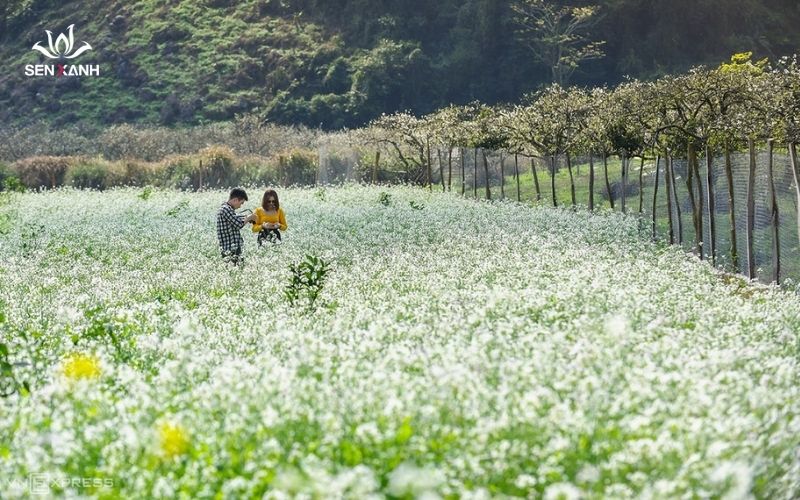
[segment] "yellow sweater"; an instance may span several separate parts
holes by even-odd
[[[252,227],[252,231],[255,233],[259,233],[262,229],[262,223],[280,223],[280,230],[284,232],[287,228],[287,225],[284,212],[282,208],[278,209],[277,213],[267,213],[262,207],[258,207],[254,212],[256,219]]]

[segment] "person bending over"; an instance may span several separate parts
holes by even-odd
[[[224,202],[220,207],[217,214],[216,225],[217,236],[221,252],[223,259],[237,266],[241,260],[243,241],[240,231],[244,226],[246,222],[253,222],[256,217],[252,214],[246,217],[235,213],[248,198],[246,192],[240,188],[235,188],[230,192],[228,201]]]

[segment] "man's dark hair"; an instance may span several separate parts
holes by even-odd
[[[248,201],[248,198],[246,193],[243,189],[239,188],[235,188],[230,191],[229,199],[231,199],[235,198],[245,200],[243,201]]]

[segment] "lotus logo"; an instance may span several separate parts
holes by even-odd
[[[48,48],[42,46],[40,41],[33,45],[32,49],[39,52],[48,58],[60,60],[64,59],[71,60],[92,49],[91,45],[84,41],[82,46],[75,50],[73,33],[74,23],[68,27],[67,34],[60,34],[54,41],[52,32],[47,30]],[[58,63],[56,64],[27,64],[23,73],[27,76],[53,76],[57,77],[68,76],[100,76],[99,64],[74,64]]]
[[[74,44],[73,31],[74,23],[68,27],[68,36],[62,33],[58,36],[54,43],[52,31],[45,30],[48,38],[49,50],[39,44],[42,42],[36,42],[31,49],[38,51],[50,59],[57,59],[62,58],[69,59],[73,59],[85,52],[92,49],[91,45],[84,41],[82,46],[73,52]]]

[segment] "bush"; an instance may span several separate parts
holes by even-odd
[[[261,157],[252,156],[238,159],[235,165],[235,169],[238,181],[237,184],[247,186],[249,185],[254,186],[275,185],[279,183],[280,179],[276,163],[269,162]]]
[[[197,177],[198,185],[219,187],[218,186],[238,184],[238,180],[233,167],[235,155],[229,147],[216,145],[203,148],[199,153],[198,167],[195,174]],[[202,161],[202,169],[199,167]]]
[[[7,190],[14,190],[13,187],[20,182],[19,181],[14,174],[9,166],[3,163],[0,163],[0,191]]]
[[[14,171],[20,179],[27,187],[32,188],[46,187],[53,188],[63,185],[66,173],[73,159],[69,157],[43,156],[35,156],[15,162],[12,166]]]
[[[183,189],[198,189],[202,187],[210,187],[231,186],[239,183],[239,173],[235,167],[235,156],[232,150],[225,146],[211,146],[203,149],[194,155],[172,155],[163,160],[155,169],[165,186]]]
[[[306,255],[304,260],[297,264],[290,264],[291,277],[289,283],[284,290],[284,295],[292,307],[296,305],[301,301],[305,299],[308,310],[313,310],[324,286],[326,280],[330,272],[330,264],[322,259],[312,255]]]
[[[160,174],[158,178],[165,187],[170,187],[184,189],[194,188],[195,189],[199,188],[199,178],[198,174],[199,162],[194,158],[187,155],[171,155],[164,159],[157,168]]]
[[[79,160],[69,166],[66,176],[66,183],[77,188],[103,190],[112,187],[126,184],[127,177],[123,166],[117,163],[110,162],[101,158]]]
[[[317,155],[315,151],[300,149],[295,149],[283,154],[279,154],[277,158],[278,168],[279,175],[283,185],[312,185],[315,183],[317,171]]]
[[[611,195],[615,201],[619,200],[622,194],[622,181],[613,181],[610,183]],[[625,187],[626,198],[631,196],[638,195],[639,191],[638,185],[638,181],[634,179],[635,180],[629,180]],[[595,192],[601,196],[603,200],[608,201],[608,193],[604,185]]]
[[[133,186],[141,186],[158,184],[160,179],[163,178],[163,164],[159,163],[149,163],[130,160],[122,162],[121,168],[124,172],[126,183]]]

